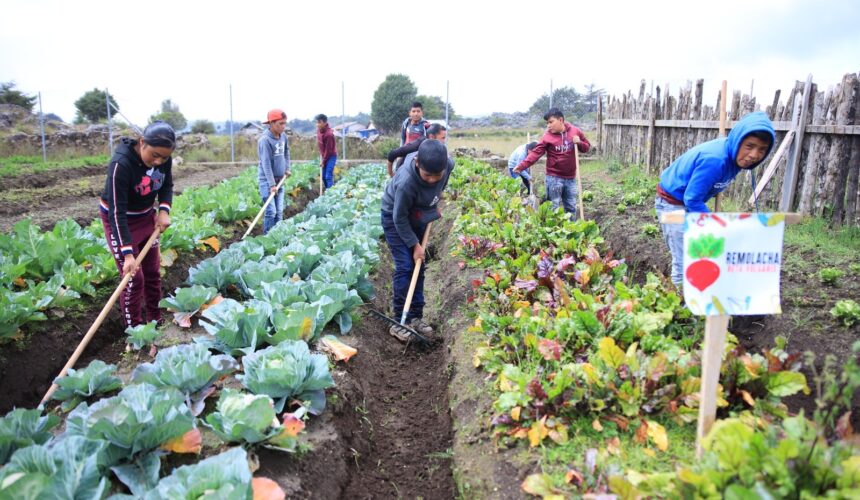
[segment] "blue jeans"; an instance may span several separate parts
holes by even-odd
[[[399,321],[405,304],[407,294],[415,264],[412,255],[412,247],[408,247],[403,241],[399,235],[394,224],[392,214],[383,211],[381,216],[384,235],[395,264],[392,287],[392,298],[394,319]],[[424,283],[425,265],[422,263],[411,304],[407,317],[407,321],[417,318],[422,318],[425,302],[423,289]],[[413,230],[419,240],[423,237],[423,231],[426,226],[421,226],[418,231]]]
[[[683,266],[684,246],[683,242],[684,224],[661,224],[660,225],[664,240],[669,248],[672,257],[671,272],[671,278],[673,283],[678,286],[682,285],[683,277]],[[658,221],[659,222],[662,213],[667,213],[685,209],[683,206],[671,204],[658,195],[655,200],[655,205]]]
[[[576,220],[577,214],[577,184],[576,179],[566,179],[554,176],[546,175],[546,183],[547,197],[552,203],[553,209],[557,209],[562,205],[565,212],[572,215],[572,219]]]
[[[337,160],[337,156],[331,156],[326,162],[323,168],[323,179],[324,185],[326,189],[330,188],[334,183],[333,176],[334,168]]]
[[[263,230],[264,234],[268,233],[275,225],[283,219],[283,215],[285,200],[283,185],[277,192],[275,196],[266,208],[263,217]],[[270,187],[264,180],[259,182],[259,190],[263,204],[267,200],[270,194]],[[276,183],[279,182],[280,179],[276,179]]]

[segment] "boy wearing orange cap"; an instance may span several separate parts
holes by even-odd
[[[284,190],[282,185],[280,189],[276,188],[282,177],[290,175],[290,160],[288,140],[285,133],[287,116],[285,112],[279,109],[273,109],[267,113],[267,120],[263,123],[268,125],[268,130],[258,139],[258,155],[260,160],[258,173],[259,189],[263,204],[271,194],[277,192],[272,201],[266,208],[263,220],[263,230],[265,234],[283,218],[284,202]]]

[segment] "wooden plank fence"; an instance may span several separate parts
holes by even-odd
[[[767,169],[773,171],[773,177],[762,190],[758,200],[762,210],[794,211],[827,218],[835,225],[860,225],[860,75],[848,72],[841,82],[821,92],[810,76],[805,83],[798,81],[789,91],[785,100],[781,100],[782,93],[779,89],[764,110],[775,124],[777,140],[769,158],[753,171],[758,183]],[[658,173],[689,148],[717,137],[719,126],[719,94],[713,107],[703,103],[703,79],[689,82],[673,97],[667,87],[657,86],[653,95],[646,91],[645,80],[641,82],[638,94],[602,97],[598,107],[598,143],[603,156],[629,164],[640,164],[650,173]],[[736,90],[727,99],[727,129],[748,113],[762,109],[756,98]],[[723,195],[746,204],[752,192],[750,175],[741,173]],[[787,134],[792,140],[788,147],[778,148]],[[780,155],[773,169],[766,168],[778,151]]]

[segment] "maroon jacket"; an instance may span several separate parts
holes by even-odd
[[[517,170],[529,168],[547,152],[546,175],[567,179],[574,179],[576,175],[576,167],[573,149],[573,136],[578,136],[580,140],[578,150],[583,153],[589,151],[591,145],[581,130],[565,122],[565,131],[561,134],[545,132],[538,144],[531,150],[526,158],[516,166]]]
[[[317,131],[317,141],[319,150],[322,157],[322,164],[325,165],[329,158],[337,156],[335,137],[330,126],[326,125],[324,129]]]

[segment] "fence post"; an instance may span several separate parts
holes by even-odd
[[[721,85],[720,102],[720,108],[719,117],[720,121],[719,130],[719,137],[725,137],[726,133],[727,95],[727,81],[723,80]],[[715,205],[714,212],[720,212],[720,194],[718,193],[715,197]]]
[[[345,95],[344,90],[345,86],[342,80],[342,116],[341,120],[342,130],[342,141],[343,159],[346,160],[347,158],[347,149],[346,134],[346,130],[344,126],[345,114]]]
[[[229,98],[230,118],[229,129],[230,133],[231,155],[231,163],[235,161],[235,149],[234,140],[233,117],[232,94],[232,83],[229,86]]]
[[[550,80],[550,84],[549,103],[549,107],[552,108],[553,106],[553,82],[551,78]]]
[[[445,119],[445,125],[450,131],[449,114],[449,81],[446,80],[446,96]],[[448,141],[446,133],[445,145],[447,146]]]
[[[779,211],[788,211],[793,204],[799,171],[798,165],[802,151],[804,134],[807,120],[812,79],[812,75],[809,74],[805,84],[802,97],[795,100],[796,104],[792,114],[792,126],[796,131],[795,139],[791,146],[786,166],[785,177],[782,194],[779,206]],[[798,106],[800,106],[800,112],[798,115]]]
[[[600,154],[604,154],[603,133],[603,114],[602,97],[598,92],[597,115],[597,142]]]
[[[113,154],[113,146],[112,123],[111,112],[110,105],[111,107],[108,90],[106,87],[105,92],[105,96],[107,113],[109,132],[109,155],[112,156]]]
[[[47,162],[46,150],[45,127],[45,122],[43,112],[41,96],[41,92],[38,92],[39,110],[39,117],[41,137],[41,144],[42,150],[43,162]]]
[[[646,149],[646,172],[651,175],[654,162],[653,158],[654,154],[655,126],[656,105],[654,97],[649,97],[648,110],[649,108],[649,122],[647,134]]]

